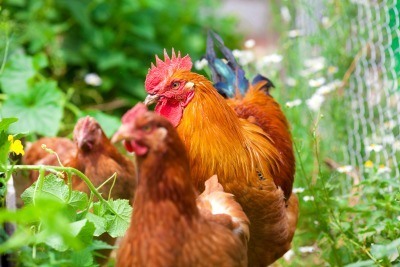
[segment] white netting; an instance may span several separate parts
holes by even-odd
[[[353,0],[345,3],[355,8],[355,17],[352,11],[345,10],[341,16],[350,16],[350,19],[339,19],[337,23],[343,23],[349,20],[351,25],[341,25],[342,29],[350,29],[351,33],[346,45],[349,57],[354,59],[345,76],[344,97],[346,105],[343,106],[343,116],[346,116],[347,123],[348,147],[345,157],[350,165],[359,169],[361,176],[365,175],[365,163],[369,161],[378,167],[379,171],[391,177],[400,178],[400,172],[399,168],[400,152],[400,55],[399,43],[400,37],[400,0]],[[296,11],[296,25],[303,35],[310,36],[317,34],[318,29],[317,25],[323,21],[323,14],[333,5],[320,0],[302,0]],[[321,46],[328,45],[323,43],[311,46],[307,43],[303,43],[302,53],[306,53],[314,57],[320,56]]]
[[[379,170],[393,177],[399,178],[400,141],[399,137],[400,127],[400,89],[399,85],[400,75],[400,52],[399,48],[400,32],[400,1],[363,1],[351,1],[357,7],[357,16],[351,19],[351,38],[348,43],[351,51],[359,50],[354,59],[353,64],[350,68],[351,74],[348,85],[345,89],[345,97],[349,102],[350,109],[345,113],[351,118],[347,126],[349,139],[348,146],[350,165],[360,167],[360,173],[364,174],[364,163],[370,160],[375,164],[380,165]]]

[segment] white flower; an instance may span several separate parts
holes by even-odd
[[[396,125],[396,121],[392,120],[390,120],[384,123],[384,127],[389,130],[392,130]]]
[[[233,55],[237,58],[239,62],[238,63],[243,66],[247,65],[253,61],[254,61],[255,57],[253,52],[248,50],[236,50],[236,49],[232,51]]]
[[[297,80],[291,77],[287,77],[286,81],[285,81],[288,86],[293,87],[297,85]]]
[[[305,202],[312,201],[314,201],[314,196],[304,196],[303,199]]]
[[[325,58],[321,57],[316,57],[318,58],[314,58],[308,59],[304,61],[304,65],[307,69],[306,70],[302,70],[300,74],[303,76],[307,76],[311,74],[315,73],[325,68]]]
[[[330,27],[332,25],[331,20],[327,17],[322,17],[321,22],[323,27],[326,28]]]
[[[288,33],[288,37],[291,38],[295,38],[303,35],[303,31],[299,29],[293,29],[295,30],[290,30]]]
[[[291,17],[290,12],[287,6],[282,6],[280,9],[280,11],[283,21],[288,22],[292,21],[291,20]]]
[[[374,151],[377,152],[380,152],[383,148],[383,146],[378,144],[371,144],[364,149],[368,152]]]
[[[399,151],[400,149],[400,141],[395,141],[393,145],[392,146],[394,150]]]
[[[338,67],[334,66],[329,66],[327,70],[328,74],[334,74],[338,72]]]
[[[195,64],[194,65],[197,70],[201,70],[208,65],[208,63],[207,59],[203,58],[200,60],[195,61]]]
[[[278,63],[282,61],[283,57],[281,55],[274,53],[270,55],[264,56],[261,60],[264,64],[273,63]]]
[[[291,259],[295,254],[293,250],[291,249],[287,251],[283,256],[284,260],[286,261],[290,261]]]
[[[380,165],[378,168],[377,173],[378,174],[390,173],[391,171],[392,170],[388,167],[384,165]]]
[[[299,252],[301,253],[305,253],[303,254],[308,253],[313,253],[315,250],[316,249],[312,246],[305,246],[303,247],[299,247]]]
[[[248,39],[244,44],[245,48],[250,49],[254,47],[256,43],[254,39]]]
[[[84,80],[86,84],[93,86],[100,86],[102,84],[102,80],[99,76],[98,74],[94,73],[89,73],[85,75]]]
[[[400,222],[400,216],[397,216],[397,220],[399,220]]]
[[[296,106],[299,106],[302,102],[302,100],[300,99],[295,99],[295,100],[287,102],[286,103],[285,105],[287,106],[285,107],[292,108]]]
[[[323,77],[318,77],[320,78],[314,79],[309,80],[309,85],[312,87],[318,87],[322,86],[325,82],[327,80]]]
[[[303,188],[293,188],[292,192],[295,193],[300,193],[304,192],[305,189]]]
[[[314,224],[317,225],[319,225],[319,222],[316,220],[314,220]]]
[[[322,95],[316,94],[314,94],[311,98],[306,101],[306,103],[309,108],[310,109],[314,111],[319,111],[320,108],[325,99]]]
[[[317,89],[316,94],[325,95],[335,90],[340,86],[342,85],[342,82],[340,80],[336,80],[328,84],[324,85]]]
[[[348,173],[352,171],[353,170],[353,166],[349,165],[344,165],[346,166],[341,166],[337,168],[337,171],[340,173]]]

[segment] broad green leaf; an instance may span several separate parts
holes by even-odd
[[[86,208],[88,202],[88,198],[87,194],[79,191],[72,191],[71,194],[69,201],[68,199],[68,204],[74,208],[76,210],[81,210],[85,208]]]
[[[106,215],[107,210],[106,206],[102,203],[100,202],[97,202],[93,203],[93,214],[98,215],[96,216],[104,217],[105,213]]]
[[[28,89],[28,80],[32,78],[35,74],[32,58],[24,54],[23,50],[19,50],[10,56],[10,57],[3,72],[0,76],[0,82],[1,88],[3,92],[9,95],[14,94],[18,94],[24,92]]]
[[[47,136],[55,136],[58,132],[63,114],[63,95],[54,81],[42,81],[35,84],[25,92],[20,94],[12,94],[4,102],[2,109],[3,116],[8,117],[15,116],[19,118],[18,122],[10,127],[10,132],[33,132]]]
[[[50,175],[45,176],[43,182],[42,189],[36,192],[36,196],[39,196],[43,198],[49,198],[56,199],[72,208],[75,212],[84,209],[86,206],[88,201],[88,197],[85,193],[77,191],[72,191],[69,197],[69,189],[67,185],[64,180],[59,178],[53,174],[48,174]],[[33,197],[37,181],[34,183],[21,194],[21,198],[24,202],[26,206],[27,205],[33,202]]]
[[[95,227],[93,223],[86,219],[85,219],[71,223],[71,234],[80,240],[85,246],[90,245],[91,242],[93,238],[93,235],[95,231]]]
[[[109,200],[108,202],[117,214],[113,214],[109,209],[105,216],[107,223],[107,232],[113,237],[119,237],[124,235],[129,226],[132,211],[132,207],[129,205],[129,201],[124,199],[119,199],[115,200]]]
[[[96,229],[94,233],[94,236],[99,236],[104,233],[106,232],[106,219],[89,212],[86,215],[87,220],[93,223],[94,224]]]
[[[94,261],[93,259],[92,250],[89,248],[84,248],[86,249],[75,251],[74,250],[71,256],[72,263],[71,267],[80,267],[93,266]]]
[[[371,247],[371,254],[375,257],[379,259],[384,258],[382,257],[387,257],[391,262],[395,260],[399,257],[400,242],[400,238],[399,238],[386,245],[376,244],[372,244]]]
[[[60,235],[56,233],[51,235],[44,235],[46,236],[42,238],[41,239],[41,241],[50,247],[58,251],[64,252],[65,251],[70,247],[64,242],[64,238]],[[46,231],[46,234],[49,232],[47,231]],[[42,237],[40,235],[38,236]]]
[[[57,177],[53,174],[48,174],[50,175],[45,176],[41,190],[37,189],[36,196],[40,194],[43,198],[47,197],[49,198],[58,199],[60,202],[65,203],[68,196],[68,187],[63,180]],[[35,193],[35,188],[38,181],[35,182],[21,194],[21,199],[24,201],[25,205],[31,204],[33,202],[33,198]]]

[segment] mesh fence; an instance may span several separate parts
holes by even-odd
[[[399,162],[400,156],[400,52],[399,44],[400,36],[400,0],[350,0],[350,6],[355,8],[356,15],[350,18],[350,25],[342,25],[345,29],[350,28],[351,33],[346,45],[349,57],[354,59],[345,76],[344,97],[348,110],[344,112],[347,122],[348,145],[344,157],[349,165],[358,168],[361,177],[365,177],[366,165],[373,164],[378,166],[378,171],[388,177],[400,178]],[[322,0],[302,0],[296,10],[296,25],[306,37],[317,33],[317,24],[323,16],[328,4]],[[311,51],[311,56],[318,56],[320,52],[320,46],[327,45],[322,43],[318,46],[306,44],[302,51]]]
[[[347,129],[349,137],[348,141],[349,159],[351,165],[359,167],[362,176],[365,171],[366,161],[379,165],[379,171],[389,176],[399,178],[400,140],[399,136],[400,130],[400,89],[399,85],[400,77],[400,52],[399,48],[400,32],[400,1],[393,0],[381,1],[356,0],[351,2],[356,5],[357,15],[351,19],[351,38],[347,41],[351,51],[358,51],[350,68],[351,73],[345,92],[345,97],[349,102],[350,111],[346,114],[352,117],[348,122]]]

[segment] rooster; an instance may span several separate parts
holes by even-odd
[[[153,267],[170,266],[182,267],[187,266],[230,266],[247,266],[247,255],[246,245],[248,238],[248,220],[239,204],[235,202],[232,195],[224,192],[215,175],[205,182],[205,191],[196,199],[196,194],[190,178],[190,168],[184,145],[170,122],[157,114],[148,111],[145,105],[139,103],[122,117],[124,123],[113,137],[114,142],[125,139],[126,148],[131,152],[135,152],[138,166],[138,186],[135,196],[133,213],[130,226],[125,237],[122,241],[117,254],[117,266],[149,266]]]
[[[73,137],[73,141],[66,138],[54,137],[45,137],[40,139],[33,143],[27,151],[23,159],[23,164],[38,165],[48,165],[59,166],[58,160],[54,154],[50,154],[41,148],[44,143],[47,148],[51,149],[57,153],[63,166],[76,168],[90,178],[93,184],[98,187],[115,173],[117,174],[115,186],[111,189],[112,181],[108,181],[99,191],[108,196],[110,189],[112,198],[118,198],[131,199],[133,190],[136,186],[135,166],[131,160],[120,153],[118,150],[105,135],[100,125],[94,118],[88,116],[78,120],[74,128]],[[89,190],[84,182],[76,177],[73,177],[73,189],[88,193]],[[30,176],[33,183],[37,178],[37,172],[32,172]]]
[[[279,258],[290,248],[298,217],[298,201],[296,196],[291,193],[294,176],[295,164],[291,137],[286,119],[278,104],[269,94],[270,80],[258,77],[254,84],[249,84],[244,77],[244,72],[238,65],[233,57],[229,57],[227,65],[221,68],[222,61],[213,57],[209,39],[209,64],[213,65],[220,78],[215,88],[211,82],[203,76],[191,71],[192,62],[189,56],[176,55],[173,50],[171,58],[164,50],[164,61],[156,57],[156,65],[152,64],[146,78],[145,85],[148,95],[145,101],[147,105],[156,103],[155,112],[164,116],[175,126],[188,151],[192,180],[198,190],[203,190],[205,181],[213,174],[217,174],[220,182],[226,191],[235,195],[251,222],[250,231],[251,238],[248,245],[248,254],[249,266],[266,266]],[[232,54],[215,35],[213,39],[217,38],[218,44],[223,53],[227,55]],[[216,89],[226,93],[227,99],[220,95]],[[234,77],[227,77],[233,73]]]

